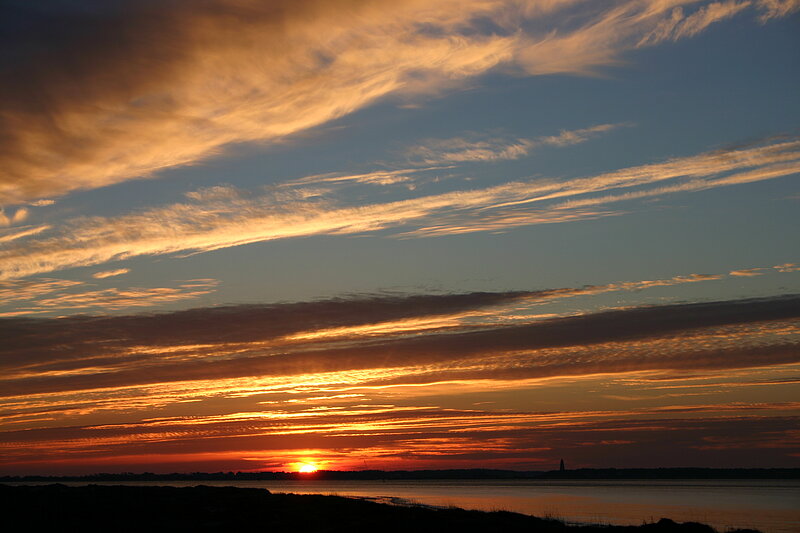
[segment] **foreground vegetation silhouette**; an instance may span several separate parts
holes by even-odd
[[[368,532],[453,532],[622,533],[714,533],[714,529],[706,525],[690,522],[679,524],[667,519],[639,526],[571,526],[559,521],[503,511],[490,512],[470,511],[455,508],[437,509],[421,506],[398,506],[344,497],[317,495],[274,494],[264,489],[228,487],[103,486],[93,485],[74,487],[55,484],[32,486],[0,485],[0,510],[3,523],[19,531],[233,531],[240,527],[242,531],[339,533]],[[737,530],[742,533],[755,530]]]

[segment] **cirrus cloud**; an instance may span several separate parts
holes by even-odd
[[[497,231],[526,225],[547,224],[609,216],[620,213],[608,207],[621,202],[671,194],[704,190],[785,177],[800,172],[800,141],[793,140],[739,149],[720,150],[576,179],[519,181],[482,189],[462,190],[383,203],[349,205],[334,198],[324,199],[299,187],[275,188],[260,196],[246,194],[232,187],[215,187],[189,194],[190,201],[113,217],[83,217],[70,220],[52,232],[13,241],[0,252],[0,279],[16,278],[73,267],[95,265],[136,256],[203,252],[247,244],[315,235],[347,235],[405,228],[396,235],[407,237],[437,236],[480,231]]]
[[[749,2],[708,3],[697,0],[619,0],[588,9],[576,9],[574,0],[556,0],[546,3],[509,0],[403,0],[389,3],[376,0],[303,0],[260,2],[253,0],[154,1],[130,0],[105,4],[48,1],[5,5],[4,24],[24,30],[4,32],[0,97],[0,204],[16,204],[150,176],[162,169],[190,164],[218,153],[232,143],[276,140],[336,119],[392,95],[407,96],[441,90],[500,67],[532,75],[562,73],[591,74],[600,66],[618,63],[624,51],[663,40],[688,37],[748,6]],[[797,3],[763,0],[756,4],[764,20],[792,13]],[[695,9],[687,15],[677,9]]]

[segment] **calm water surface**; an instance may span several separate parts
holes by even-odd
[[[362,481],[306,481],[252,481],[130,482],[125,484],[148,485],[192,486],[197,484],[265,488],[273,492],[329,494],[367,498],[397,503],[416,503],[435,506],[455,506],[469,509],[513,511],[543,517],[548,516],[571,522],[635,525],[665,517],[678,521],[696,521],[708,524],[721,531],[731,528],[755,528],[767,533],[800,532],[800,480],[596,480],[588,481],[488,480]],[[88,483],[64,483],[74,485]]]

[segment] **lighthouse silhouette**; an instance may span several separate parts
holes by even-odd
[[[563,458],[560,460],[560,464],[559,471],[564,472],[565,470],[565,464]]]

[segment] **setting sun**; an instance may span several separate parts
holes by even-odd
[[[317,471],[318,470],[317,466],[311,463],[304,463],[300,465],[299,472],[302,473],[312,473]]]

